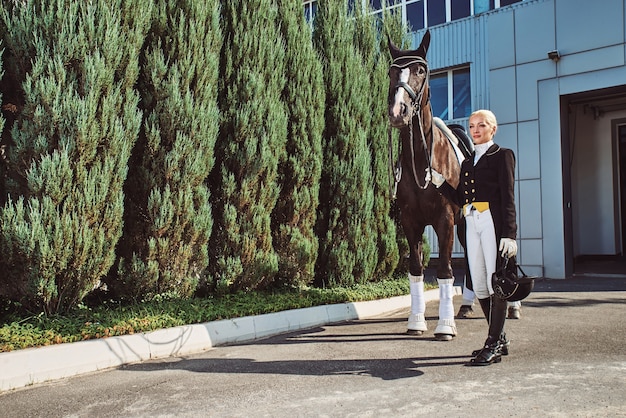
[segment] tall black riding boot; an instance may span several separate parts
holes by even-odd
[[[507,307],[507,302],[493,295],[489,299],[490,303],[488,336],[483,347],[468,364],[471,366],[482,366],[500,362],[504,349],[502,339],[508,344],[504,335],[503,330],[506,317]],[[508,355],[508,345],[506,349]]]
[[[479,302],[482,310],[488,323],[489,323],[491,307],[491,300],[490,298],[486,298],[484,299],[479,299]]]
[[[486,298],[482,299],[478,299],[482,310],[488,323],[490,322],[491,302],[492,304],[491,298]],[[503,331],[500,337],[500,348],[502,355],[508,355],[508,351],[510,343],[510,341],[506,339],[506,335]],[[476,357],[483,348],[472,351],[472,357]]]

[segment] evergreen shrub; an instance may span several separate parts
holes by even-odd
[[[139,97],[135,89],[139,66],[138,57],[147,31],[152,1],[95,0],[86,2],[26,0],[19,2],[4,2],[2,10],[3,40],[9,50],[7,68],[13,71],[12,78],[20,82],[13,87],[23,106],[10,132],[11,145],[8,150],[8,173],[7,190],[10,198],[0,215],[0,268],[4,273],[4,282],[15,297],[31,309],[49,313],[67,311],[100,285],[115,260],[115,248],[121,235],[124,207],[123,190],[131,149],[138,136],[141,114],[137,108]]]
[[[219,114],[217,104],[217,82],[219,74],[219,55],[223,39],[220,26],[220,1],[164,0],[159,2],[154,10],[151,28],[143,55],[139,84],[144,120],[139,139],[133,151],[129,177],[126,183],[125,228],[119,251],[120,260],[116,279],[110,282],[116,294],[136,300],[149,299],[161,293],[187,298],[193,294],[208,264],[207,245],[213,224],[207,179],[215,160],[214,151],[219,125]]]

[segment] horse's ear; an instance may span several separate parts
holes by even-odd
[[[388,37],[388,42],[389,50],[391,55],[394,60],[400,55],[400,50],[395,46],[390,37]]]
[[[425,58],[429,47],[430,41],[430,32],[431,31],[427,30],[424,35],[422,39],[421,43],[418,49],[417,50],[418,55],[424,58]]]

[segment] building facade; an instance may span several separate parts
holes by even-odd
[[[587,257],[623,257],[626,237],[626,0],[603,0],[595,2],[584,0],[395,0],[386,2],[397,9],[413,28],[413,43],[417,48],[427,27],[431,32],[431,43],[427,56],[432,74],[431,80],[433,112],[448,122],[467,126],[469,113],[474,109],[489,108],[497,115],[499,126],[495,141],[501,145],[513,149],[517,157],[516,186],[519,260],[527,273],[554,279],[572,277],[577,260]],[[436,239],[430,228],[427,232],[435,258],[438,250]],[[315,1],[305,1],[305,6],[314,11]],[[373,8],[382,7],[378,1],[372,1]],[[455,253],[460,256],[461,249],[457,242]]]
[[[623,256],[626,236],[626,77],[625,0],[604,0],[598,3],[579,0],[528,0],[429,28],[432,36],[428,59],[433,72],[458,68],[469,68],[472,109],[489,108],[496,114],[499,124],[496,142],[515,151],[517,158],[517,192],[519,260],[527,272],[550,278],[566,278],[573,274],[575,261],[586,256]],[[414,44],[418,46],[425,29],[414,32]],[[466,117],[449,121],[466,124]]]

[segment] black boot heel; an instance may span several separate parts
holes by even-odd
[[[506,339],[506,335],[503,333],[500,338],[498,342],[498,348],[502,356],[507,356],[509,353],[510,340]],[[483,350],[482,348],[480,349],[474,350],[471,355],[472,357],[476,357]]]
[[[505,356],[509,354],[509,352],[510,340],[506,340],[506,336],[503,332],[499,341],[500,350],[501,354]]]
[[[476,356],[467,363],[468,366],[484,366],[489,365],[495,363],[500,363],[502,355],[497,345],[487,346],[481,350],[479,352]]]

